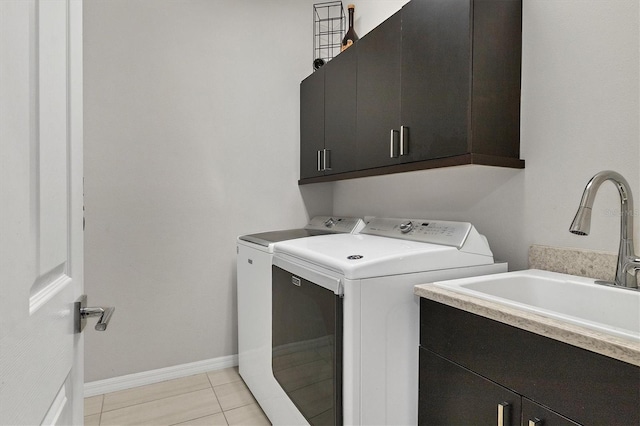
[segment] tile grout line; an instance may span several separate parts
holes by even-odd
[[[225,411],[220,403],[220,400],[216,392],[216,387],[220,387],[226,385],[239,382],[244,384],[245,388],[246,385],[238,373],[238,380],[233,380],[229,382],[219,384],[214,386],[208,373],[203,373],[207,375],[207,381],[221,410],[219,413],[222,413],[226,423],[229,424],[229,421],[227,417],[227,412],[258,403],[257,402],[251,393],[253,401],[226,410]],[[177,394],[138,403],[106,411],[104,409],[106,397],[106,394],[101,394],[100,410],[98,414],[98,424],[102,425],[102,415],[108,413],[122,409],[138,406],[144,404],[162,400],[169,398],[188,394],[205,390],[208,389],[205,387],[203,388],[189,391]],[[209,416],[202,416],[197,418],[186,420],[188,422]]]
[[[213,416],[221,413],[214,413],[216,414],[202,416],[194,418],[177,423],[173,423],[167,426],[177,426],[184,423],[189,422],[193,422],[191,421],[197,420],[208,417]],[[226,422],[226,417],[225,420]]]
[[[105,396],[103,393],[101,396],[100,412],[98,414],[98,426],[100,426],[102,421],[102,412],[103,414]]]
[[[104,412],[100,412],[99,425],[102,426],[102,421],[101,417],[103,413],[107,413],[127,408],[132,407],[138,406],[143,404],[163,400],[169,398],[188,394],[205,390],[208,390],[205,388],[200,389],[182,393],[177,395],[173,395],[168,397],[159,398],[144,402]],[[214,413],[212,414],[198,417],[182,421],[182,422],[172,424],[169,426],[175,426],[181,423],[190,422],[198,419],[203,418],[214,415],[219,413]],[[223,412],[214,390],[210,387],[221,409],[220,413],[224,413]],[[226,421],[228,426],[228,423],[225,416],[225,423]]]
[[[217,394],[215,390],[216,387],[219,387],[233,383],[242,382],[243,384],[247,389],[252,398],[252,402],[250,402],[231,408],[227,410],[223,410],[223,412],[228,411],[235,410],[235,409],[248,406],[248,405],[257,404],[259,405],[255,399],[255,398],[242,379],[241,381],[231,382],[227,383],[218,385],[212,388],[217,399]]]
[[[214,386],[208,374],[207,375],[215,396],[221,408],[221,412],[229,411],[255,403],[257,404],[257,401],[255,401],[255,398],[244,382],[238,371],[238,380],[234,380],[226,383],[221,383]],[[216,392],[216,387],[220,387],[234,383],[238,383],[238,382],[242,383],[247,389],[251,395],[254,401],[249,403],[245,404],[225,410],[223,409]],[[226,414],[225,417],[226,420]]]
[[[229,421],[226,415],[224,409],[222,412],[224,419],[225,417],[225,423],[226,421],[227,425],[229,425]]]
[[[203,389],[198,389],[185,392],[177,394],[154,399],[147,401],[142,402],[121,407],[114,409],[107,410],[103,411],[100,412],[103,413],[108,413],[124,409],[141,405],[170,398],[171,398],[201,391],[206,390],[206,388],[201,388]],[[215,397],[215,391],[213,391],[214,395]]]
[[[251,405],[259,405],[255,399],[255,398],[249,389],[247,387],[247,391],[251,394],[253,401],[237,406],[224,410],[221,405],[215,389],[218,387],[240,382],[246,387],[241,377],[240,380],[236,380],[231,382],[225,383],[220,384],[215,386],[211,384],[215,396],[221,408],[221,412],[223,413],[228,425],[228,420],[226,416],[227,412]]]
[[[239,382],[243,383],[246,388],[246,384],[244,382],[238,371],[239,380],[232,381],[227,383],[224,383],[214,386],[209,375],[207,373],[207,377],[210,383],[215,396],[221,409],[221,412],[225,418],[225,422],[229,425],[229,421],[226,413],[233,410],[255,404],[259,406],[253,395],[247,386],[247,389],[252,397],[253,401],[246,404],[231,408],[227,410],[223,409],[216,392],[215,388],[233,383]]]
[[[232,408],[227,410],[224,410],[223,411],[216,394],[214,389],[214,395],[218,403],[221,408],[221,412],[199,417],[186,420],[184,422],[176,423],[169,426],[175,426],[181,423],[187,422],[215,415],[216,414],[221,414],[225,417],[225,421],[229,426],[229,421],[227,417],[227,413],[234,410],[252,405],[258,405],[257,402],[252,402]],[[99,417],[98,425],[101,425],[101,418],[103,413],[120,410],[118,408],[114,410],[108,410],[110,411],[96,413]],[[137,404],[125,407],[122,407],[122,409],[139,405],[143,404],[145,403]],[[156,400],[148,401],[146,402],[152,402],[166,398],[161,398]],[[191,393],[190,391],[186,393]]]
[[[226,423],[229,424],[229,423],[225,414],[224,413],[224,409],[223,409],[219,399],[215,391],[215,387],[214,387],[210,377],[208,373],[207,374],[207,379],[209,383],[215,398],[220,408]]]

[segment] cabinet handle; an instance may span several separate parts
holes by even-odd
[[[398,151],[399,151],[398,146],[399,146],[398,139],[399,134],[398,130],[396,130],[392,129],[390,133],[390,158],[396,158],[399,156]]]
[[[510,415],[511,407],[508,402],[503,402],[498,404],[497,409],[497,426],[505,426],[510,424]]]
[[[322,157],[321,150],[318,150],[317,153],[317,171],[319,172],[323,171],[322,164]]]
[[[325,149],[323,151],[323,160],[324,166],[323,171],[328,171],[332,170],[331,165],[331,150]]]
[[[409,127],[405,126],[401,126],[400,131],[400,156],[408,155],[409,153]]]
[[[543,420],[536,418],[532,419],[531,418],[528,422],[528,426],[543,426]]]

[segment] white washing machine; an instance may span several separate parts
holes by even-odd
[[[272,372],[280,386],[279,401],[263,408],[274,425],[320,424],[373,425],[417,425],[418,398],[419,298],[412,293],[415,284],[507,271],[507,263],[495,263],[486,239],[469,223],[438,221],[374,218],[356,235],[341,234],[281,242],[274,245],[272,295]]]
[[[362,219],[342,217],[316,216],[303,229],[291,229],[240,236],[237,240],[237,286],[238,308],[238,343],[239,373],[265,411],[269,410],[270,401],[283,392],[273,377],[271,366],[271,295],[272,257],[274,242],[331,234],[359,232],[364,226]]]

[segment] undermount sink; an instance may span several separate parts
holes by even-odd
[[[640,291],[598,284],[592,279],[540,270],[526,270],[492,275],[438,282],[434,283],[436,286],[501,304],[520,309],[592,329],[612,335],[640,342]]]

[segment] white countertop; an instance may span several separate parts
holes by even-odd
[[[640,344],[635,342],[558,320],[468,295],[449,290],[430,284],[415,285],[414,293],[419,296],[472,313],[556,340],[638,366],[640,366]]]

